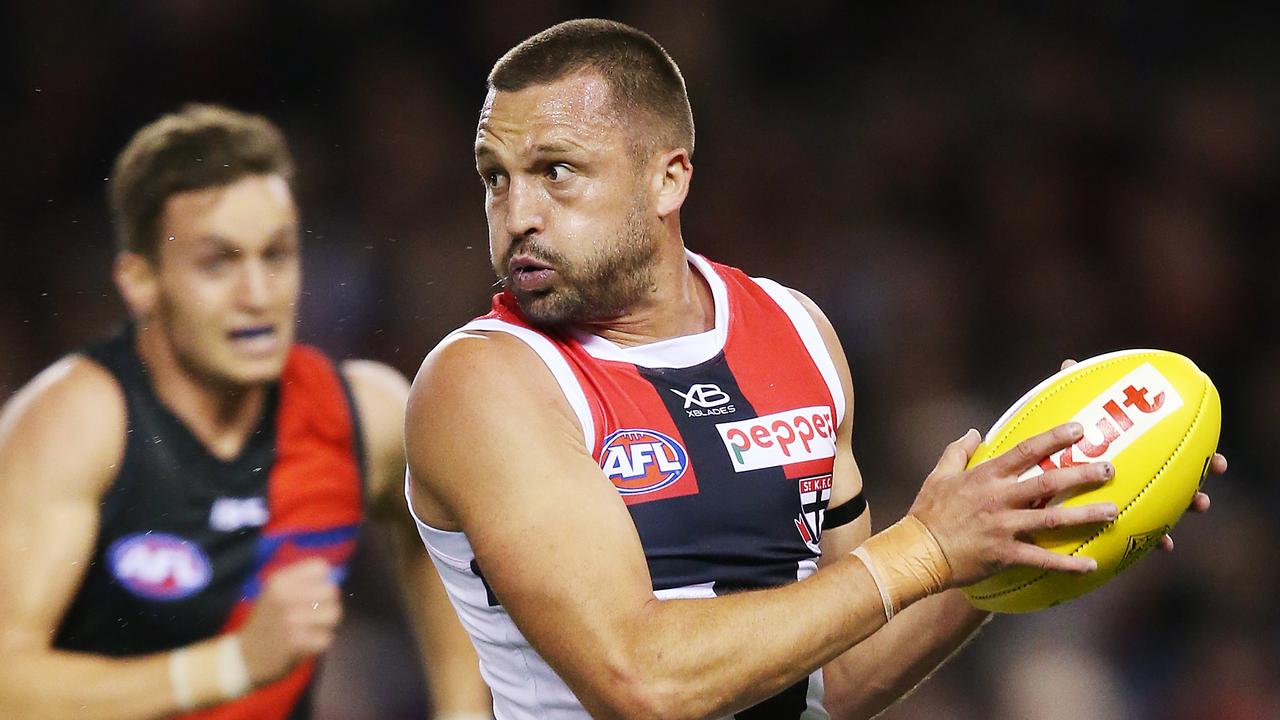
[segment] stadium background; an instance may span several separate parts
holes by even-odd
[[[1217,381],[1225,402],[1224,440],[1232,472],[1213,483],[1214,510],[1177,528],[1177,554],[1148,558],[1111,586],[1075,603],[1033,616],[998,618],[969,649],[885,718],[1157,718],[1178,720],[1280,718],[1280,572],[1277,568],[1276,490],[1265,455],[1280,444],[1280,347],[1275,334],[1280,287],[1272,250],[1280,220],[1277,202],[1280,46],[1274,42],[1277,13],[1248,5],[1204,14],[1183,3],[1026,3],[1016,10],[934,3],[856,9],[836,1],[786,4],[544,2],[443,4],[391,0],[288,2],[144,0],[123,4],[15,2],[0,10],[0,139],[5,163],[0,228],[0,398],[56,357],[108,331],[122,314],[108,276],[113,244],[102,192],[114,156],[138,126],[190,100],[213,101],[267,114],[283,127],[299,160],[297,187],[306,227],[303,337],[338,355],[383,359],[409,374],[443,333],[484,309],[490,284],[481,193],[470,150],[485,72],[504,49],[553,22],[576,16],[608,16],[643,27],[665,45],[685,71],[698,127],[695,182],[683,216],[691,248],[803,289],[829,312],[848,350],[858,395],[855,441],[878,527],[901,515],[943,444],[973,425],[984,429],[1008,403],[1066,358],[1126,347],[1158,346],[1186,353]],[[421,718],[424,699],[381,549],[375,542],[356,573],[341,638],[327,665],[319,694],[322,718]]]

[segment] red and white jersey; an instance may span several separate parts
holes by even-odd
[[[510,293],[496,295],[492,311],[456,332],[505,332],[525,341],[549,367],[578,419],[585,444],[629,510],[642,542],[657,598],[708,598],[734,591],[777,586],[805,578],[816,570],[823,517],[831,492],[836,431],[845,413],[843,392],[833,362],[810,315],[786,287],[688,253],[689,263],[710,285],[715,307],[714,327],[706,332],[625,348],[587,333],[555,334],[537,329],[524,319]],[[418,529],[481,659],[481,670],[492,691],[498,720],[585,718],[589,717],[567,686],[527,642],[486,583],[465,534],[438,530],[418,521]],[[736,718],[823,718],[821,670]]]

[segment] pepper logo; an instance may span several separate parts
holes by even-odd
[[[683,476],[688,467],[688,456],[686,450],[674,439],[664,434],[648,429],[621,429],[605,438],[600,456],[600,466],[621,494],[625,496],[649,493],[670,486]]]
[[[209,584],[212,573],[208,558],[198,545],[180,537],[164,533],[144,532],[121,537],[109,549],[107,555],[111,572],[124,587],[134,594],[151,600],[172,601],[188,597],[202,590]]]
[[[830,407],[815,406],[776,413],[742,421],[716,424],[717,429],[732,461],[735,473],[835,457],[835,430]]]

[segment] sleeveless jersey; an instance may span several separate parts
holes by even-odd
[[[625,349],[587,333],[554,334],[536,329],[524,319],[510,293],[496,295],[491,312],[454,332],[506,332],[526,342],[549,367],[581,424],[584,443],[625,502],[642,542],[656,598],[709,598],[738,590],[773,587],[802,579],[815,572],[823,518],[831,492],[836,429],[844,414],[844,395],[832,361],[811,316],[786,288],[688,253],[689,262],[710,284],[716,310],[713,330]],[[498,720],[575,720],[589,717],[567,685],[532,648],[492,593],[464,533],[440,531],[417,520],[418,530],[481,660],[481,670],[492,691]],[[733,717],[781,720],[825,718],[820,669],[782,693]]]
[[[111,372],[125,393],[128,436],[123,460],[116,478],[101,500],[99,532],[82,585],[62,620],[54,642],[57,648],[121,657],[166,651],[236,629],[245,621],[267,577],[278,567],[316,555],[329,562],[340,582],[354,548],[362,513],[362,450],[354,405],[346,385],[330,361],[317,350],[303,346],[292,347],[280,380],[269,386],[261,421],[237,457],[226,462],[212,455],[190,430],[162,404],[135,349],[132,330],[83,353]],[[279,680],[232,702],[184,717],[222,720],[306,718],[310,715],[310,688],[315,662],[309,660]]]

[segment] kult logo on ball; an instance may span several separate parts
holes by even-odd
[[[1072,420],[1081,424],[1084,429],[1084,436],[1073,445],[1042,461],[1022,475],[1023,480],[1057,468],[1068,467],[1087,462],[1111,461],[1138,437],[1183,406],[1183,401],[1170,382],[1149,363],[1145,363],[1118,381],[1076,413]]]
[[[685,472],[688,466],[687,452],[679,443],[664,434],[648,429],[622,429],[611,434],[604,440],[600,463],[601,467],[622,495],[637,495],[656,491],[674,484]]]
[[[177,536],[161,533],[136,533],[117,540],[109,549],[107,555],[112,573],[127,589],[136,595],[155,600],[171,601],[185,598],[203,589],[211,580],[211,566],[205,554],[197,545]]]
[[[731,458],[736,472],[741,472],[833,457],[835,453],[835,427],[832,421],[830,407],[814,406],[762,416],[753,419],[715,425]]]

